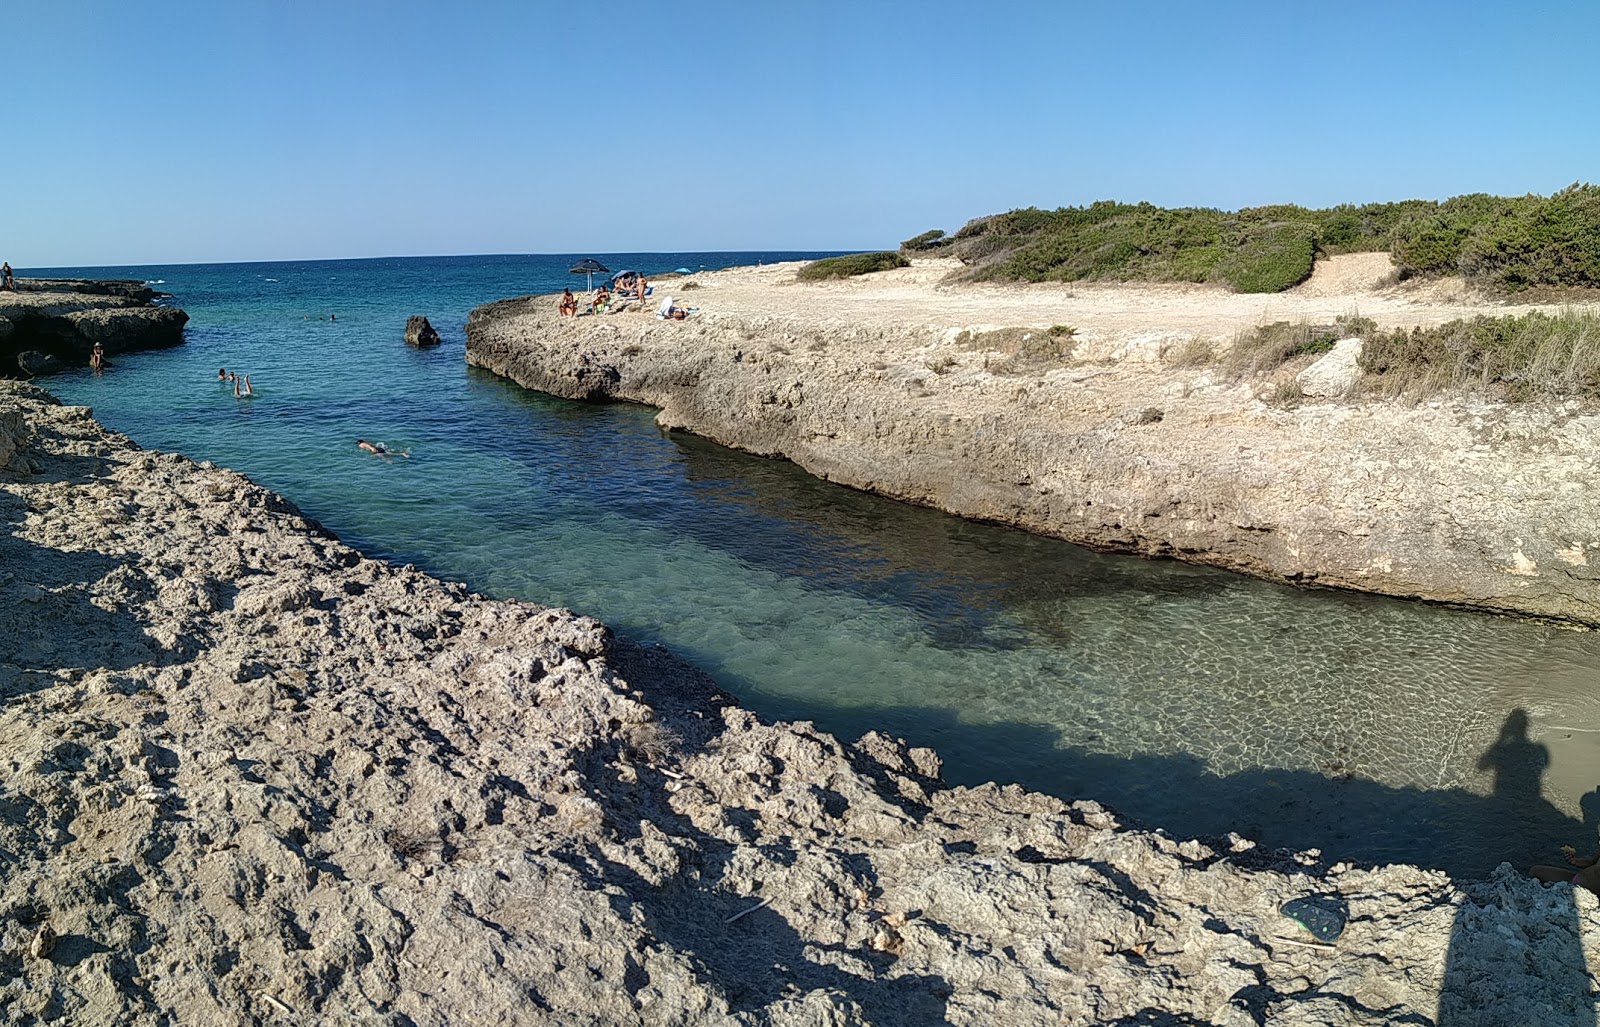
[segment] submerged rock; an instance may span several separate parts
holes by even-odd
[[[440,345],[442,339],[426,317],[419,315],[413,315],[408,318],[405,330],[405,340],[407,344],[423,348]]]

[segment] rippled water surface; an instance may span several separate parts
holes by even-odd
[[[1236,831],[1275,846],[1320,847],[1337,858],[1409,860],[1479,873],[1501,860],[1553,859],[1558,843],[1591,844],[1599,809],[1600,738],[1600,641],[1592,634],[1379,598],[1290,589],[1201,568],[1108,556],[851,492],[813,479],[792,465],[735,454],[686,435],[661,433],[646,408],[582,405],[539,396],[463,365],[464,319],[476,303],[566,285],[571,257],[481,257],[83,269],[71,273],[155,279],[192,315],[185,347],[119,358],[109,373],[61,375],[49,387],[144,444],[226,464],[285,494],[352,544],[487,592],[571,607],[691,657],[764,716],[812,719],[848,738],[876,727],[940,749],[952,782],[1013,781],[1068,797],[1095,797],[1131,816],[1185,835]],[[658,270],[782,259],[782,254],[597,255],[610,266]],[[401,344],[409,313],[428,314],[446,342],[430,352]],[[214,380],[219,365],[250,371],[260,397],[240,402]],[[411,451],[408,459],[382,460],[356,450],[358,435]]]

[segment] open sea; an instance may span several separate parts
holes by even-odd
[[[19,274],[136,278],[154,283],[192,316],[182,348],[118,356],[108,373],[70,372],[45,382],[65,402],[94,406],[98,419],[142,444],[224,464],[285,495],[352,545],[496,596],[515,596],[594,615],[624,635],[665,645],[700,665],[763,717],[809,719],[849,740],[874,727],[940,750],[951,783],[1016,782],[1063,797],[1098,799],[1131,819],[1181,835],[1241,834],[1268,846],[1321,849],[1331,859],[1411,862],[1479,875],[1501,862],[1557,861],[1559,843],[1593,846],[1600,807],[1600,635],[1370,596],[1299,590],[1203,568],[1108,555],[895,503],[818,481],[795,467],[658,430],[649,408],[579,404],[538,395],[464,365],[464,322],[475,304],[582,283],[568,255],[447,257],[19,270]],[[610,268],[657,272],[819,256],[778,253],[593,254]],[[411,313],[428,315],[445,344],[422,352],[401,342]],[[249,372],[259,396],[242,402],[215,379],[219,366]],[[355,448],[357,436],[411,452],[407,459],[380,460]]]

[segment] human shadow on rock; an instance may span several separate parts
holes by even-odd
[[[1516,875],[1468,885],[1466,899],[1458,905],[1447,956],[1437,1022],[1441,1027],[1510,1027],[1533,1022],[1574,1027],[1593,1027],[1597,1023],[1595,982],[1589,972],[1584,951],[1582,924],[1574,900],[1574,885],[1561,881],[1536,886],[1517,878],[1531,862],[1554,863],[1560,841],[1554,841],[1537,857],[1519,862]],[[1541,778],[1551,759],[1547,747],[1528,738],[1529,716],[1517,708],[1507,716],[1496,742],[1481,756],[1479,767],[1495,773],[1494,806],[1485,815],[1513,818],[1526,806],[1548,805],[1541,795]],[[1585,821],[1577,822],[1564,840],[1584,847],[1586,856],[1596,841],[1590,803],[1585,801]]]

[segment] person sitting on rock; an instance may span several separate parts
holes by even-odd
[[[1529,875],[1544,883],[1569,883],[1575,888],[1582,887],[1600,895],[1600,853],[1593,857],[1580,857],[1572,846],[1560,847],[1570,867],[1560,867],[1548,865],[1535,865],[1530,868]]]
[[[576,317],[578,310],[578,304],[576,299],[570,288],[564,290],[559,306],[559,315],[562,317]]]

